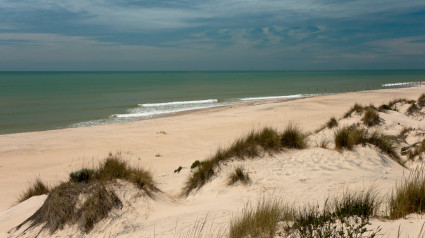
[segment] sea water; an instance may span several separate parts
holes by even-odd
[[[413,82],[425,81],[425,70],[377,70],[375,71],[261,71],[163,72],[0,72],[0,134],[24,132],[114,123],[145,119],[176,112],[221,106],[239,103],[269,99],[291,99],[326,94],[377,89],[419,86]]]

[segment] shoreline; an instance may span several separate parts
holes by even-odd
[[[329,93],[319,94],[312,96],[308,96],[296,98],[269,99],[263,100],[256,100],[226,105],[195,109],[192,109],[175,112],[160,114],[147,118],[142,118],[129,121],[116,122],[112,123],[92,125],[86,126],[72,127],[68,127],[52,129],[32,131],[21,132],[13,133],[0,134],[0,136],[34,133],[52,131],[64,130],[73,129],[104,126],[132,123],[136,123],[141,121],[152,120],[171,117],[186,115],[192,113],[214,111],[219,110],[224,110],[228,108],[232,108],[244,106],[259,105],[273,103],[282,103],[290,101],[307,99],[308,98],[314,98],[323,96],[334,95],[340,95],[352,93],[365,92],[378,92],[384,90],[393,90],[413,88],[420,88],[423,86],[414,86],[416,87],[396,88],[389,88],[370,90],[366,90],[349,92]],[[420,85],[425,85],[425,82],[418,81],[420,82],[408,82]],[[83,123],[82,121],[78,123]]]

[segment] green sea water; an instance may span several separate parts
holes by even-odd
[[[387,88],[405,87],[416,86],[412,82],[425,81],[425,70],[406,70],[398,71],[388,70],[386,71],[264,71],[188,72],[0,72],[0,134],[24,132],[104,124],[146,119],[172,112],[211,107],[271,98],[296,98],[324,94]]]

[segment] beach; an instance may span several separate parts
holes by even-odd
[[[135,220],[134,229],[124,228],[126,223],[114,226],[112,222],[102,224],[92,232],[98,233],[105,228],[115,236],[119,236],[118,230],[126,231],[121,236],[132,237],[155,237],[172,237],[176,225],[183,233],[189,231],[196,220],[207,216],[215,218],[213,224],[224,229],[229,220],[249,202],[255,203],[264,195],[276,194],[288,200],[297,198],[298,202],[315,201],[322,201],[327,195],[340,193],[349,186],[355,187],[376,182],[380,183],[380,188],[390,190],[406,171],[400,166],[393,164],[381,168],[373,158],[379,158],[379,154],[371,155],[371,161],[338,171],[338,166],[331,166],[333,176],[340,176],[341,180],[326,187],[327,183],[336,177],[305,177],[315,181],[285,194],[280,185],[273,188],[268,187],[270,183],[246,188],[241,187],[219,190],[223,185],[215,179],[210,188],[202,188],[199,192],[184,199],[177,198],[190,171],[191,164],[196,160],[204,160],[218,149],[227,147],[236,139],[253,130],[257,130],[267,126],[282,130],[291,122],[296,124],[305,131],[313,131],[320,127],[332,116],[339,118],[355,103],[366,105],[373,104],[377,106],[397,98],[417,99],[425,90],[424,86],[412,88],[387,89],[353,92],[318,96],[293,100],[278,100],[257,101],[180,113],[159,118],[105,125],[0,135],[0,234],[6,235],[8,231],[20,223],[37,210],[44,200],[46,196],[37,197],[15,207],[17,198],[37,177],[52,186],[66,180],[71,172],[81,168],[97,166],[109,153],[120,153],[132,165],[149,169],[167,197],[161,202],[150,205],[141,205],[146,213],[139,212],[128,218]],[[294,166],[300,161],[293,158],[316,158],[316,163],[305,161],[308,166],[321,163],[324,169],[330,169],[325,163],[343,159],[337,151],[321,151],[314,147],[298,154],[290,154],[285,157],[288,161],[293,160],[293,172],[288,164],[284,166],[289,174],[296,176],[304,173],[301,167]],[[253,161],[246,165],[252,173],[267,174],[270,167],[278,167],[281,163],[275,158],[280,158],[277,154],[269,165],[262,167],[263,163]],[[372,152],[365,148],[350,156],[368,156]],[[425,128],[425,122],[417,119],[410,127]],[[303,184],[302,176],[287,181],[297,187],[296,182]],[[373,169],[388,169],[387,175],[382,175]],[[422,222],[410,230],[418,232],[423,222],[422,218]],[[172,172],[180,166],[184,167],[180,173]],[[313,187],[321,183],[324,187]],[[404,223],[412,224],[407,219]]]

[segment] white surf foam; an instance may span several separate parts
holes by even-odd
[[[165,103],[155,103],[139,104],[139,106],[148,107],[168,106],[175,105],[179,105],[196,104],[205,104],[218,102],[218,99],[207,99],[205,100],[201,100],[185,101],[163,102]]]
[[[396,83],[390,83],[384,84],[381,86],[386,87],[391,87],[400,86],[409,85],[416,86],[419,84],[415,82],[398,82]]]
[[[265,100],[282,99],[303,98],[302,97],[308,96],[309,95],[296,94],[296,95],[278,96],[273,96],[257,97],[253,97],[243,98],[240,100],[245,101],[254,101]]]
[[[144,112],[140,112],[124,114],[116,114],[111,117],[123,118],[142,117],[153,117],[151,116],[166,114],[179,112],[193,110],[208,108],[214,107],[216,106],[204,106],[200,107],[193,107],[183,108],[179,108],[168,110],[159,110]]]

